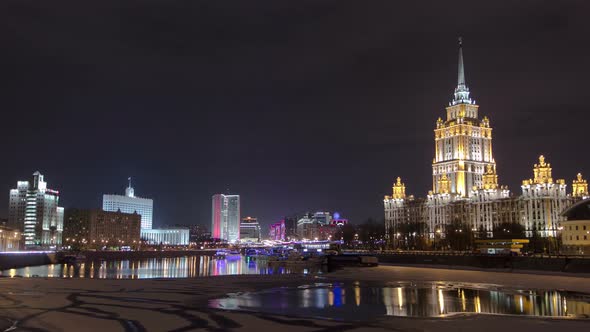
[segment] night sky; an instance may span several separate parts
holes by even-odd
[[[532,166],[542,153],[552,165],[554,178],[565,178],[571,191],[571,181],[579,171],[590,177],[590,156],[587,152],[590,86],[590,3],[586,1],[402,1],[162,1],[43,1],[5,0],[0,3],[0,148],[3,152],[0,186],[6,204],[0,204],[0,216],[7,216],[9,190],[38,170],[44,174],[50,188],[60,190],[62,207],[100,207],[103,193],[123,193],[128,175],[133,177],[136,195],[154,199],[154,226],[177,223],[210,225],[211,195],[228,191],[242,195],[242,215],[256,216],[266,225],[292,213],[319,210],[337,211],[357,223],[369,217],[382,218],[382,200],[397,175],[403,178],[409,195],[425,196],[430,187],[436,118],[443,117],[457,80],[457,36],[463,36],[467,84],[480,107],[480,116],[489,115],[494,132],[493,146],[500,182],[519,195],[521,180],[532,177]]]

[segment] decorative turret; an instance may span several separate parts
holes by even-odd
[[[534,175],[534,179],[524,180],[523,182],[523,186],[533,185],[538,184],[552,184],[554,183],[552,176],[552,171],[551,164],[545,162],[545,158],[542,154],[539,157],[539,163],[534,165],[533,171]],[[559,179],[554,182],[560,185],[565,183],[565,179]]]
[[[482,187],[487,190],[490,189],[498,189],[498,177],[496,173],[495,168],[490,164],[488,164],[486,168],[486,172],[482,176],[483,180],[483,184]]]
[[[401,182],[401,178],[399,177],[398,176],[396,182],[393,186],[393,190],[392,199],[404,199],[406,198],[405,189],[405,184]]]
[[[573,180],[572,187],[573,193],[572,191],[572,196],[574,197],[578,197],[583,198],[588,196],[588,185],[587,180],[583,179],[582,175],[583,174],[579,173],[577,175],[577,179]]]

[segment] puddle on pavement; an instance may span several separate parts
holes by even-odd
[[[429,317],[446,317],[457,314],[466,313],[495,314],[541,317],[567,317],[590,318],[590,294],[550,290],[538,290],[506,289],[495,285],[454,283],[392,283],[376,285],[377,284],[353,283],[326,283],[273,289],[257,292],[228,294],[228,297],[209,301],[209,306],[216,309],[253,311],[267,313],[307,317],[316,317],[346,320],[364,321],[384,316]]]

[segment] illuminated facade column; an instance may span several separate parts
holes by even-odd
[[[571,197],[567,197],[565,180],[559,179],[554,182],[552,175],[552,169],[550,164],[545,162],[545,158],[542,154],[539,158],[539,163],[534,165],[533,172],[535,178],[522,181],[522,194],[521,198],[523,202],[524,216],[524,222],[528,237],[533,235],[533,230],[537,230],[542,237],[552,237],[556,236],[559,224],[563,219],[561,212],[575,200]]]
[[[469,97],[470,92],[465,82],[461,40],[459,46],[459,59],[458,80],[453,99],[446,109],[446,120],[439,118],[436,123],[435,136],[435,155],[432,166],[433,186],[433,194],[443,193],[446,188],[439,187],[444,177],[450,181],[449,194],[456,194],[461,197],[469,197],[472,187],[480,187],[482,183],[482,178],[488,164],[495,168],[495,163],[492,153],[492,130],[488,118],[479,119],[478,110],[479,106]]]

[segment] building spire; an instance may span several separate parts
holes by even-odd
[[[134,189],[131,185],[131,177],[128,177],[128,186],[125,191],[125,195],[128,197],[135,197],[134,194]]]
[[[458,40],[459,47],[458,64],[458,79],[457,86],[465,86],[464,64],[463,62],[462,41],[462,37],[459,37]]]
[[[458,53],[458,73],[457,86],[454,93],[454,98],[451,103],[451,105],[462,104],[469,104],[473,103],[469,96],[469,90],[466,85],[465,78],[464,64],[462,48],[462,37],[458,37],[458,44],[459,48]]]

